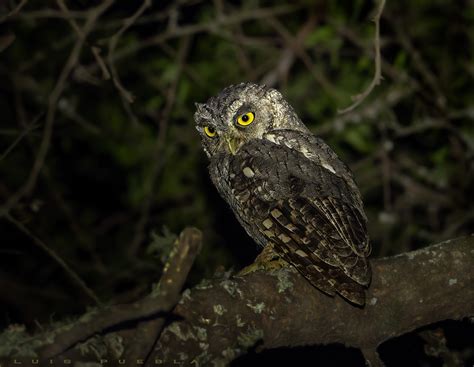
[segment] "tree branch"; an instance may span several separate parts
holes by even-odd
[[[351,111],[363,102],[377,85],[379,85],[382,79],[381,68],[382,60],[381,62],[380,39],[380,20],[385,4],[385,0],[378,0],[378,4],[377,8],[376,13],[373,20],[375,24],[374,46],[375,58],[375,69],[373,78],[371,82],[368,87],[364,91],[359,94],[352,96],[354,103],[344,109],[337,111],[341,114],[343,114]]]
[[[261,349],[337,343],[359,348],[372,366],[380,365],[377,348],[384,341],[439,321],[450,319],[457,320],[474,315],[474,236],[451,240],[415,251],[388,258],[372,260],[373,280],[367,295],[367,302],[364,308],[354,307],[339,297],[332,298],[316,290],[298,273],[289,268],[271,272],[256,272],[244,276],[228,277],[204,281],[190,290],[185,291],[149,356],[123,352],[127,350],[141,350],[135,345],[144,341],[136,338],[140,330],[153,329],[154,333],[146,333],[148,343],[155,343],[155,338],[164,324],[164,315],[146,312],[136,315],[150,317],[133,324],[124,324],[122,317],[114,326],[82,343],[75,345],[55,357],[50,363],[69,361],[98,361],[102,363],[125,362],[150,365],[225,365],[256,345]],[[4,336],[19,331],[13,328],[0,335],[0,343],[6,344],[5,340],[15,340],[16,346],[10,348],[10,354],[0,356],[28,360],[32,354],[31,346],[51,339],[51,332],[35,337]],[[88,324],[102,324],[115,311],[112,307],[108,313],[90,314]],[[70,333],[70,327],[62,326],[62,330],[54,331],[54,340],[60,341]],[[166,271],[178,271],[182,267],[169,265]]]
[[[44,359],[52,357],[62,352],[78,342],[82,341],[106,329],[128,321],[136,320],[171,311],[180,298],[180,292],[189,271],[201,247],[201,232],[194,228],[186,228],[177,240],[165,266],[159,283],[148,297],[132,304],[107,307],[95,313],[93,318],[86,318],[64,332],[51,343],[41,350],[40,355]],[[155,329],[155,333],[159,335],[159,331]]]
[[[244,353],[249,347],[258,343],[264,349],[335,343],[341,343],[364,350],[364,355],[375,355],[376,348],[384,341],[437,321],[461,318],[474,315],[474,236],[450,241],[394,257],[372,260],[373,280],[368,293],[366,306],[362,309],[352,306],[339,297],[331,298],[316,290],[298,274],[285,269],[272,274],[259,272],[243,277],[213,281],[197,287],[186,293],[174,313],[183,319],[169,325],[163,332],[154,350],[154,360],[159,360],[166,364],[177,360],[187,364],[194,361],[199,364],[226,363]],[[182,360],[182,352],[186,353],[186,359]]]

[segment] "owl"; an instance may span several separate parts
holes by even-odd
[[[210,161],[209,168],[210,178],[222,197],[229,205],[240,223],[257,244],[276,253],[282,259],[296,268],[314,287],[331,296],[338,294],[354,304],[363,306],[365,302],[365,289],[370,285],[371,273],[368,258],[370,248],[366,225],[367,221],[360,194],[351,172],[325,142],[310,132],[280,92],[267,86],[250,83],[240,83],[226,88],[203,104],[196,104],[195,120],[197,129],[201,136],[203,149]]]

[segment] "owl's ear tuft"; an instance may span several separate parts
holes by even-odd
[[[206,104],[204,103],[195,103],[196,110],[195,114],[195,118],[198,119],[202,119],[207,120],[211,119],[211,114]]]
[[[205,110],[205,104],[203,103],[199,103],[195,102],[195,106],[196,110],[200,113],[202,113],[203,110]]]

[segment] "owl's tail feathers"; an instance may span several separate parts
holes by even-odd
[[[342,269],[335,267],[329,269],[328,273],[328,277],[332,279],[332,282],[337,293],[341,295],[345,299],[357,305],[361,306],[365,306],[365,291],[366,287],[358,283],[353,279],[346,274]]]
[[[342,283],[337,285],[337,293],[341,295],[342,297],[355,304],[361,306],[365,306],[365,300],[366,296],[364,287],[354,282],[348,282],[346,283]]]
[[[345,299],[354,304],[360,306],[365,306],[365,287],[357,283],[346,275],[341,269],[333,268],[323,274],[317,274],[312,271],[302,273],[309,281],[312,285],[330,296],[335,296],[337,292]],[[309,268],[311,268],[310,264]]]
[[[332,266],[314,257],[311,264],[307,258],[302,258],[299,263],[291,262],[291,259],[288,259],[302,274],[312,285],[328,295],[333,296],[340,294],[343,298],[356,305],[361,306],[365,306],[365,286],[358,283],[347,275],[341,268]]]

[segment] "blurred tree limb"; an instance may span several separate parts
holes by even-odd
[[[376,86],[379,85],[382,78],[381,69],[382,71],[382,66],[380,46],[380,20],[385,4],[385,0],[378,0],[377,8],[376,13],[373,20],[375,24],[374,46],[375,58],[375,69],[373,78],[366,90],[352,97],[354,103],[344,109],[337,111],[341,114],[349,112],[354,109],[363,102]]]
[[[204,281],[192,289],[185,291],[148,359],[148,365],[166,364],[226,365],[252,347],[258,346],[259,350],[272,348],[337,343],[359,348],[372,366],[381,364],[376,351],[380,344],[395,337],[436,322],[449,319],[457,320],[474,315],[474,236],[447,241],[418,250],[387,258],[373,260],[374,277],[367,296],[367,304],[363,309],[352,306],[339,297],[331,298],[316,290],[297,273],[288,268],[272,272],[257,272],[241,277],[224,277]],[[137,325],[122,325],[124,321],[140,319],[140,325],[153,324],[160,326],[154,331],[159,333],[165,319],[164,312],[171,309],[173,302],[168,303],[168,307],[159,307],[163,293],[159,292],[153,306],[153,298],[135,303],[125,312],[116,306],[85,317],[70,328],[59,330],[37,337],[47,339],[50,345],[43,350],[43,357],[55,356],[52,360],[57,362],[67,359],[75,361],[112,361],[125,358],[123,351],[136,343],[151,342],[136,338]],[[200,246],[200,232],[191,228],[181,235],[176,252],[171,257],[164,274],[180,273],[181,285]],[[101,342],[106,346],[99,355],[90,345]],[[145,363],[147,356],[134,354],[125,357]],[[21,360],[22,350],[20,346],[11,357]],[[100,331],[104,335],[85,342],[86,338]],[[93,329],[82,330],[83,325],[96,325]],[[162,278],[161,287],[167,287],[169,282]],[[111,342],[112,334],[121,348]],[[188,245],[179,249],[179,242]],[[178,286],[172,293],[177,297]],[[150,308],[138,306],[149,303]],[[67,350],[77,342],[83,343]],[[181,259],[187,264],[181,268]]]

